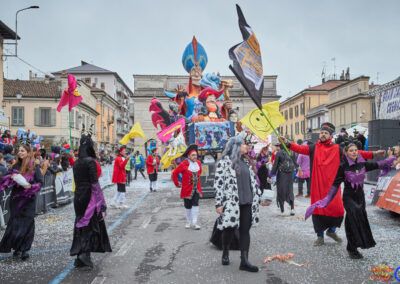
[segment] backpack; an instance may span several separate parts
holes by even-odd
[[[280,172],[289,173],[294,171],[294,162],[284,150],[282,150],[281,153],[282,159],[280,159],[278,167]]]

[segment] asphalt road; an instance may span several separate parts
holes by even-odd
[[[373,206],[368,206],[368,213],[377,246],[368,250],[361,250],[364,256],[364,260],[349,260],[346,251],[346,243],[338,244],[326,237],[325,246],[316,248],[312,245],[316,237],[314,233],[311,221],[305,222],[303,218],[309,199],[299,198],[295,201],[296,217],[279,216],[275,203],[268,207],[260,207],[260,226],[251,229],[250,261],[260,267],[258,274],[238,270],[240,260],[238,251],[231,251],[231,266],[221,266],[221,253],[208,242],[216,216],[213,198],[200,200],[200,212],[199,221],[202,227],[199,231],[184,228],[185,218],[183,203],[179,198],[179,189],[175,188],[169,179],[170,173],[162,173],[159,180],[159,192],[148,193],[147,181],[139,180],[132,184],[127,193],[127,204],[129,209],[109,209],[107,221],[113,252],[105,254],[94,254],[95,269],[88,271],[77,270],[72,267],[73,258],[69,256],[69,247],[72,241],[73,213],[73,205],[68,205],[36,218],[36,233],[30,259],[24,262],[7,255],[0,255],[0,283],[194,283],[371,283],[378,280],[370,281],[370,266],[387,265],[396,268],[400,266],[400,218],[393,216],[388,212]],[[270,255],[294,253],[293,261],[300,264],[310,264],[310,267],[302,267],[275,260],[263,265],[263,260]],[[105,190],[106,200],[111,200],[116,187],[110,187]],[[338,234],[345,240],[344,228],[340,228]],[[396,283],[395,278],[390,281]]]

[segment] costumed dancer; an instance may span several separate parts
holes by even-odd
[[[31,248],[32,243],[34,239],[35,225],[34,221],[36,205],[36,197],[35,193],[39,191],[43,178],[40,167],[39,160],[34,159],[32,150],[30,146],[30,139],[26,138],[26,144],[22,144],[22,138],[18,153],[18,160],[12,167],[8,174],[2,178],[2,183],[0,187],[0,191],[11,188],[10,209],[11,213],[6,230],[0,243],[0,252],[9,253],[12,248],[14,257],[20,256],[22,260],[26,260],[29,256],[28,252]]]
[[[121,146],[117,153],[117,156],[114,163],[114,167],[112,179],[112,183],[118,184],[117,185],[117,191],[113,199],[112,207],[123,208],[128,208],[125,204],[124,206],[126,187],[126,173],[125,168],[127,164],[131,157],[127,157],[126,152],[126,146]],[[119,200],[119,205],[118,202],[118,198]]]
[[[335,130],[335,126],[328,122],[322,124],[318,143],[301,146],[294,143],[290,143],[286,138],[281,137],[280,140],[286,143],[289,149],[297,153],[311,156],[310,157],[311,185],[311,204],[312,204],[325,197],[329,191],[333,183],[340,164],[340,160],[342,152],[338,144],[332,144],[332,136]],[[312,218],[314,229],[317,234],[317,239],[314,243],[314,246],[320,246],[324,244],[324,232],[328,229],[327,236],[340,243],[343,241],[335,232],[337,227],[340,227],[343,220],[344,210],[340,190],[339,188],[339,194],[337,194],[329,205],[325,208],[316,208],[313,213]],[[375,155],[380,156],[385,154],[385,151],[381,150],[376,152],[358,151],[365,159],[372,159]]]
[[[74,201],[75,219],[72,245],[70,251],[71,256],[77,256],[74,266],[79,268],[84,267],[93,268],[90,252],[99,252],[103,253],[112,251],[107,232],[104,219],[106,215],[106,204],[104,198],[98,179],[101,174],[101,168],[96,160],[96,156],[91,137],[92,133],[90,129],[88,135],[83,134],[80,140],[80,144],[78,158],[75,162],[73,168],[75,187]]]
[[[230,244],[234,234],[235,228],[239,227],[240,239],[241,261],[239,269],[251,272],[258,272],[258,267],[251,264],[248,260],[248,255],[250,243],[250,235],[249,233],[251,226],[257,226],[259,221],[259,204],[261,191],[256,180],[256,175],[251,164],[252,162],[247,154],[247,147],[241,136],[231,137],[228,142],[216,166],[214,186],[216,194],[216,212],[220,215],[217,220],[217,228],[222,231],[222,245],[223,249],[222,258],[222,265],[228,265]]]
[[[186,210],[186,216],[187,222],[184,228],[189,228],[191,227],[196,230],[199,230],[201,227],[197,223],[199,211],[199,202],[200,196],[202,196],[200,180],[200,176],[202,171],[201,162],[197,158],[197,154],[198,146],[192,143],[186,150],[182,157],[187,158],[172,172],[172,178],[174,183],[177,187],[181,187],[181,192],[180,196],[184,201],[184,206]],[[182,173],[182,182],[180,186],[178,176]]]
[[[355,259],[360,259],[364,257],[360,254],[357,248],[367,249],[375,246],[376,244],[371,231],[367,216],[364,189],[365,172],[380,169],[384,171],[380,176],[382,176],[388,173],[393,162],[397,158],[391,157],[382,161],[374,162],[367,162],[358,152],[357,146],[352,143],[345,147],[345,158],[342,159],[335,179],[326,197],[316,202],[307,209],[306,215],[306,219],[310,216],[314,208],[326,208],[338,193],[340,184],[344,181],[343,200],[343,204],[346,211],[345,224],[345,229],[347,241],[347,250],[350,258]]]
[[[149,177],[150,183],[150,191],[153,192],[153,191],[156,192],[157,181],[158,173],[158,167],[160,163],[160,161],[156,154],[157,150],[157,148],[154,148],[151,150],[151,154],[147,157],[146,161],[147,169],[147,173]]]
[[[276,175],[277,197],[277,203],[282,215],[284,212],[284,204],[285,202],[289,203],[291,209],[290,214],[291,216],[295,216],[294,207],[293,178],[294,174],[294,165],[293,161],[286,151],[287,150],[281,149],[280,144],[276,144],[275,146],[278,151],[276,154],[272,169],[270,175]],[[269,178],[267,182],[272,182]]]
[[[297,164],[299,165],[299,169],[296,175],[298,179],[298,193],[295,197],[302,197],[303,195],[303,186],[306,181],[307,185],[307,193],[306,198],[310,198],[311,194],[311,187],[310,166],[310,160],[309,156],[301,154],[299,154],[297,158]],[[306,141],[301,145],[306,145],[309,143]]]
[[[256,160],[256,163],[257,175],[260,182],[260,188],[262,192],[266,189],[271,191],[271,184],[268,182],[269,172],[268,166],[270,165],[269,159],[269,155],[268,146],[262,148]]]

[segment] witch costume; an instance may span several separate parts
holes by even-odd
[[[93,148],[93,142],[91,138],[91,132],[87,135],[82,135],[80,142],[79,153],[78,158],[74,164],[73,171],[75,184],[74,207],[76,217],[75,221],[72,245],[70,251],[71,256],[77,256],[75,263],[75,267],[94,267],[90,255],[91,252],[112,252],[106,228],[104,219],[106,211],[106,205],[104,198],[98,179],[101,173],[101,169],[97,163],[95,152]]]
[[[311,215],[315,208],[326,208],[338,193],[340,184],[344,181],[343,200],[343,204],[346,211],[345,222],[345,230],[348,243],[347,248],[350,258],[359,259],[363,257],[358,251],[357,248],[367,249],[375,246],[375,241],[373,237],[367,216],[364,189],[364,181],[366,172],[378,169],[384,170],[381,176],[386,174],[390,170],[390,166],[396,158],[389,158],[382,161],[374,162],[366,162],[364,158],[359,154],[355,162],[347,156],[341,162],[335,179],[326,197],[316,202],[307,209],[306,214],[306,219]]]
[[[311,204],[312,204],[325,197],[329,191],[331,186],[334,182],[337,171],[340,165],[340,160],[342,151],[338,144],[332,144],[332,139],[324,142],[319,141],[315,144],[302,145],[298,145],[294,143],[286,143],[289,149],[297,153],[311,156],[310,157],[311,187]],[[336,227],[340,227],[343,220],[344,210],[340,188],[338,188],[339,193],[335,196],[330,204],[325,208],[315,208],[312,218],[314,229],[318,237],[313,246],[319,246],[324,244],[324,231],[328,229],[327,235],[338,242],[342,241],[335,233]],[[321,124],[321,130],[328,131],[332,135],[335,130],[335,126],[328,122]],[[368,151],[359,151],[359,154],[365,159],[373,159],[373,153]]]
[[[286,202],[290,204],[291,210],[290,215],[295,215],[294,210],[294,198],[293,187],[294,165],[293,160],[289,156],[285,150],[279,150],[276,155],[270,175],[276,175],[277,195],[277,204],[281,211],[281,213],[284,213],[284,203]]]
[[[34,221],[36,205],[36,197],[35,193],[39,191],[43,178],[39,165],[36,165],[31,173],[28,172],[23,175],[19,174],[22,164],[22,159],[18,158],[17,162],[12,168],[7,175],[2,178],[2,183],[0,187],[0,191],[11,187],[10,209],[11,213],[5,233],[0,243],[0,252],[7,253],[11,252],[12,248],[14,251],[14,256],[20,256],[23,261],[29,257],[27,251],[30,250],[34,239],[35,225]],[[31,188],[27,188],[29,183]]]
[[[181,188],[181,192],[180,196],[184,201],[184,205],[186,212],[187,223],[185,227],[188,228],[192,227],[192,228],[197,230],[201,228],[197,223],[198,216],[199,212],[199,200],[202,195],[201,188],[200,180],[200,176],[202,171],[201,163],[198,159],[194,162],[188,159],[188,156],[194,152],[197,152],[198,146],[194,144],[188,147],[185,152],[182,156],[186,158],[183,162],[181,162],[177,168],[173,171],[172,176],[173,181],[176,186],[180,188],[178,177],[181,173],[182,177]]]

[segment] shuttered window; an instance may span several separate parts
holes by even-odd
[[[12,107],[12,125],[15,126],[23,126],[24,124],[24,107]]]
[[[34,124],[35,126],[46,127],[51,127],[56,126],[56,111],[55,109],[47,108],[35,108],[34,111]]]

